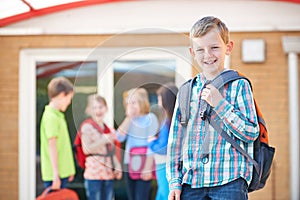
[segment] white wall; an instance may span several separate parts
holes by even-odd
[[[165,30],[179,32],[188,32],[195,21],[206,15],[213,15],[221,18],[228,26],[231,31],[257,31],[290,30],[300,30],[300,4],[280,2],[276,1],[243,0],[239,1],[235,0],[212,0],[208,1],[194,0],[159,0],[145,0],[143,1],[130,1],[102,4],[78,8],[55,13],[33,18],[13,24],[0,29],[0,35],[21,34],[92,34],[121,33],[134,30],[138,32],[151,32],[151,28],[155,28],[152,32],[164,32]]]

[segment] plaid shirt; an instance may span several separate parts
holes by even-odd
[[[198,74],[192,90],[190,106],[190,116],[187,128],[187,134],[184,136],[184,130],[180,123],[180,112],[178,108],[178,102],[176,102],[168,143],[167,164],[167,176],[170,186],[170,190],[177,189],[181,189],[182,184],[189,184],[193,188],[210,187],[223,185],[240,177],[244,178],[249,185],[252,177],[253,164],[249,161],[229,143],[209,125],[210,136],[209,145],[210,152],[208,163],[204,164],[200,158],[202,144],[206,133],[205,128],[205,123],[200,117],[200,95],[206,81],[206,79],[203,74]],[[253,157],[253,143],[259,134],[259,128],[251,88],[248,82],[244,78],[228,83],[221,92],[224,98],[213,110],[215,112],[212,116],[235,141]]]

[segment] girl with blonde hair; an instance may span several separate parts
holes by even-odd
[[[156,134],[158,127],[158,121],[155,115],[150,112],[150,104],[149,100],[148,93],[144,88],[134,88],[123,94],[124,99],[124,103],[126,112],[126,116],[124,120],[121,124],[116,132],[117,138],[120,142],[124,142],[126,139],[126,144],[124,156],[124,176],[126,183],[128,199],[133,200],[150,199],[151,183],[153,176],[153,163],[154,161],[151,155],[151,151],[148,147],[148,138]],[[139,148],[146,148],[146,157],[142,166],[144,166],[138,176],[133,176],[138,174],[133,174],[130,170],[135,163],[132,160],[131,154],[132,150]]]
[[[104,117],[108,110],[107,106],[106,101],[103,97],[96,94],[88,95],[87,103],[86,114],[90,117],[81,124],[80,129],[83,151],[86,156],[84,175],[86,192],[87,198],[90,200],[113,200],[113,181],[115,178],[120,180],[122,176],[121,165],[119,161],[114,153],[115,146],[114,139],[114,130],[109,128],[104,122]]]

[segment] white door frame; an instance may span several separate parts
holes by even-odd
[[[186,80],[192,77],[192,67],[189,56],[188,47],[169,47],[147,48],[134,47],[126,48],[101,48],[97,49],[87,48],[58,48],[24,49],[20,51],[19,82],[19,157],[19,200],[35,199],[36,187],[36,100],[36,62],[67,61],[96,61],[98,65],[98,93],[105,94],[110,111],[107,121],[111,126],[113,123],[113,70],[111,66],[113,61],[118,58],[123,59],[136,59],[140,58],[147,59],[162,59],[166,58],[176,59],[176,70],[175,81],[178,86]],[[105,83],[106,87],[99,87]]]

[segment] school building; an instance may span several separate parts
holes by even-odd
[[[270,144],[276,148],[275,158],[270,177],[264,189],[249,194],[249,199],[282,200],[298,200],[300,184],[299,138],[299,90],[300,16],[300,2],[296,0],[269,1],[257,0],[214,0],[208,1],[186,0],[141,0],[131,1],[113,0],[59,1],[59,4],[51,3],[47,4],[31,0],[22,0],[0,5],[0,134],[0,199],[23,200],[34,199],[42,190],[39,167],[39,122],[43,108],[47,101],[46,85],[51,77],[63,75],[74,82],[76,92],[72,104],[66,113],[71,139],[74,139],[78,125],[84,118],[85,97],[91,93],[99,93],[108,100],[109,112],[106,121],[112,126],[118,126],[124,115],[122,100],[122,92],[127,89],[138,86],[144,87],[149,91],[151,103],[156,103],[155,91],[160,85],[172,81],[179,85],[199,72],[198,68],[194,66],[189,53],[189,30],[198,19],[210,15],[218,17],[225,22],[231,32],[230,36],[234,43],[233,54],[227,58],[226,67],[237,70],[246,75],[252,82],[254,96],[265,118],[270,136]],[[78,170],[75,180],[70,186],[80,194],[84,194],[82,182],[82,171]],[[126,199],[124,182],[120,181],[116,183],[116,199]]]

